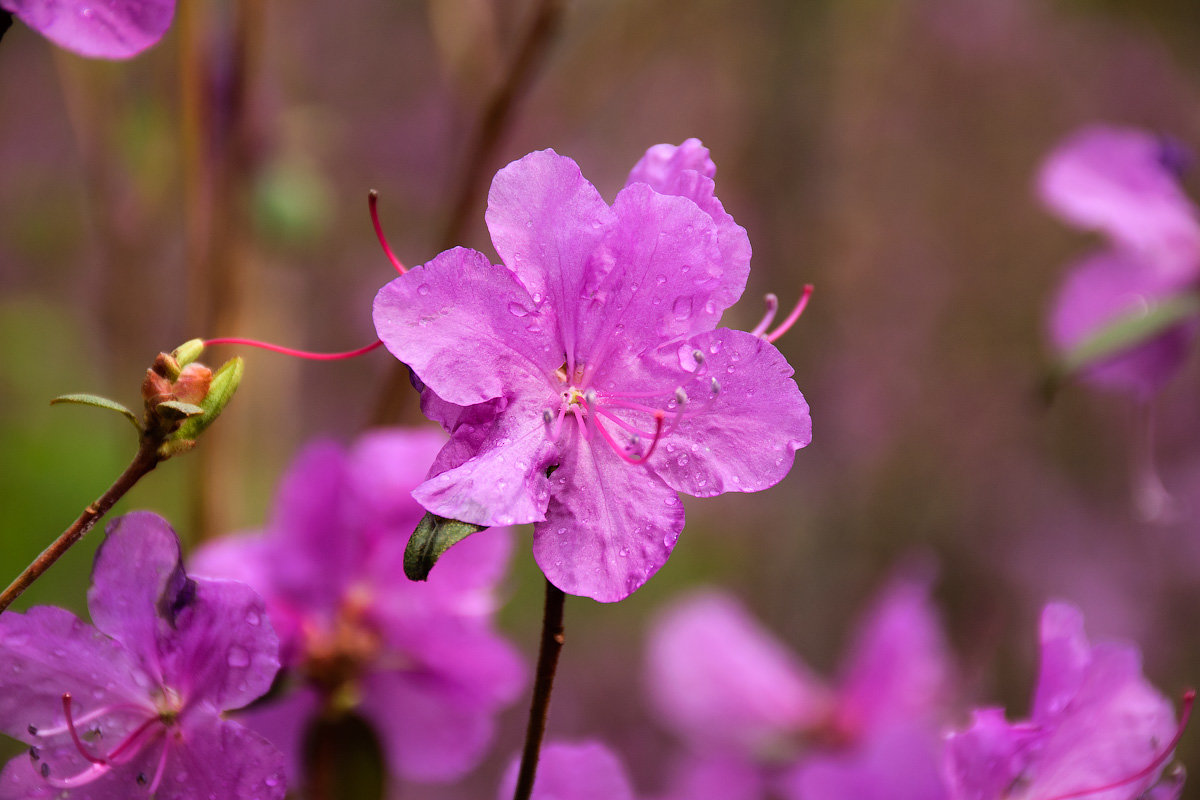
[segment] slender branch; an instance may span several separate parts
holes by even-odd
[[[519,99],[532,83],[543,58],[560,25],[563,9],[563,0],[540,0],[503,81],[496,88],[482,112],[458,182],[453,201],[438,247],[439,251],[458,245],[471,211],[475,207],[490,165],[501,140],[510,127]],[[409,382],[407,366],[397,363],[388,371],[371,417],[371,424],[378,425],[396,422],[402,415]]]
[[[513,800],[529,800],[532,792],[541,746],[546,726],[551,693],[559,656],[565,639],[563,618],[565,594],[547,579],[542,633],[534,689],[523,752]]]
[[[104,494],[84,510],[72,525],[68,528],[31,563],[0,595],[0,613],[7,609],[22,593],[90,530],[140,479],[153,470],[162,459],[159,453],[162,438],[147,432],[142,438],[137,453],[129,465]]]

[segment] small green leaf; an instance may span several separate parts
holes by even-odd
[[[186,342],[174,350],[172,355],[176,360],[181,368],[197,360],[203,352],[205,346],[203,340],[197,338]]]
[[[80,393],[59,396],[49,401],[51,405],[66,403],[91,406],[117,412],[127,418],[139,433],[143,432],[141,424],[136,414],[125,406],[113,400],[92,394]]]
[[[484,530],[487,526],[478,525],[440,517],[427,512],[410,538],[404,554],[404,572],[409,579],[416,581],[425,581],[439,558],[453,545],[474,533]]]
[[[208,393],[200,403],[200,407],[203,413],[189,417],[172,437],[172,440],[196,440],[199,436],[221,413],[237,389],[244,372],[244,361],[239,357],[235,357],[224,364],[213,376]]]
[[[165,418],[173,420],[179,420],[205,413],[204,408],[193,404],[180,401],[164,401],[154,406],[155,411]]]
[[[1047,382],[1047,388],[1050,393],[1065,379],[1089,367],[1148,341],[1188,318],[1200,315],[1200,297],[1192,293],[1182,293],[1155,304],[1147,309],[1140,309],[1121,315],[1063,355],[1053,367]]]

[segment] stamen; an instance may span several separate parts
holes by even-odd
[[[712,394],[715,396],[719,395],[721,388],[720,384],[717,378],[715,376],[711,378],[711,386]]]
[[[554,412],[550,409],[545,409],[543,412],[543,420],[545,425],[550,426],[554,421]]]
[[[72,740],[79,753],[88,761],[94,764],[105,764],[107,760],[95,756],[87,749],[78,733],[77,728],[72,716],[72,711],[71,706],[72,698],[71,693],[67,692],[62,695],[62,704],[67,726]]]
[[[764,335],[760,334],[769,342],[773,343],[785,334],[795,323],[800,317],[806,307],[813,292],[813,286],[810,284],[805,286],[799,299],[796,306],[788,316],[773,332]]]
[[[1171,740],[1161,752],[1144,768],[1129,776],[1105,785],[1063,793],[1047,800],[1071,800],[1111,790],[1143,779],[1150,775],[1170,758],[1179,742],[1188,723],[1190,717],[1196,694],[1195,690],[1188,689],[1183,696],[1183,708],[1179,724],[1175,734]]]
[[[382,345],[382,341],[378,339],[369,345],[350,351],[335,353],[319,353],[289,348],[257,340],[235,337],[224,337],[205,340],[203,345],[241,345],[255,347],[282,354],[305,359],[322,361],[347,359],[363,355],[374,350]]]
[[[85,785],[107,774],[112,768],[108,763],[94,763],[75,775],[64,778],[51,778],[49,764],[42,763],[40,773],[45,782],[52,787],[63,789],[70,789]]]
[[[74,719],[75,725],[82,726],[93,720],[117,711],[131,711],[139,713],[154,713],[152,709],[132,703],[118,703],[100,707]],[[65,725],[41,728],[31,725],[27,728],[31,735],[46,738],[68,732],[69,727]]]
[[[615,454],[628,464],[640,464],[645,462],[653,453],[662,437],[663,427],[666,414],[661,410],[655,413],[656,429],[653,439],[648,450],[640,457],[630,457],[624,450],[613,438],[599,421],[595,419],[595,426]],[[641,440],[639,436],[635,443]]]
[[[692,351],[692,357],[698,366],[703,365],[705,362],[706,358],[704,354],[701,350],[697,349]]]
[[[378,192],[372,188],[368,194],[370,213],[375,231],[378,239],[386,256],[392,264],[395,269],[402,275],[406,274],[407,270],[389,246],[377,213]]]
[[[154,777],[148,789],[148,793],[153,796],[159,786],[165,771],[165,767],[168,754],[170,741],[168,737],[164,737],[163,745]],[[143,775],[139,774],[139,778],[143,778]]]
[[[751,335],[758,336],[762,336],[773,321],[777,312],[779,305],[778,297],[772,293],[767,293],[764,298],[766,307],[766,311],[763,318],[755,328],[750,331]]]
[[[679,408],[684,407],[688,401],[688,397],[683,387],[677,387],[674,394],[676,402]]]

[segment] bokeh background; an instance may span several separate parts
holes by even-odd
[[[748,232],[755,251],[749,290],[726,324],[753,328],[769,290],[789,305],[807,282],[817,290],[803,319],[780,343],[813,410],[814,438],[782,485],[762,494],[688,502],[689,523],[669,564],[643,589],[614,607],[574,598],[549,731],[556,738],[604,737],[623,755],[644,795],[660,790],[672,741],[644,705],[642,661],[646,620],[681,590],[706,583],[729,588],[818,671],[831,672],[857,612],[899,564],[936,564],[938,597],[961,668],[964,701],[1002,703],[1022,715],[1036,671],[1036,613],[1048,598],[1070,599],[1084,609],[1092,636],[1132,638],[1143,646],[1148,676],[1171,697],[1200,681],[1200,369],[1194,359],[1157,400],[1156,461],[1179,509],[1170,522],[1142,522],[1129,490],[1136,446],[1131,402],[1074,384],[1047,405],[1037,391],[1050,359],[1044,336],[1046,308],[1066,265],[1092,243],[1039,209],[1031,182],[1043,154],[1078,126],[1099,121],[1150,128],[1200,148],[1200,7],[1191,0],[640,0],[184,1],[165,41],[129,63],[88,62],[59,50],[17,23],[0,44],[0,579],[6,582],[117,475],[136,445],[125,422],[97,410],[47,405],[55,394],[91,390],[136,406],[142,373],[156,354],[193,337],[244,335],[317,350],[351,349],[374,339],[369,304],[392,272],[372,233],[365,193],[375,187],[390,243],[407,264],[425,262],[450,240],[490,251],[483,220],[488,176],[508,161],[545,146],[573,157],[609,200],[646,146],[698,136],[713,151],[720,199]],[[381,416],[422,426],[413,392],[394,380],[394,361],[382,350],[355,361],[315,364],[250,350],[240,394],[195,454],[161,465],[117,509],[156,508],[190,541],[260,524],[287,459],[316,434],[349,440]],[[520,745],[525,700],[502,717],[494,755],[462,786],[399,786],[403,798],[491,797],[498,772]],[[520,547],[501,625],[534,657],[542,587],[527,547]],[[96,536],[90,537],[21,600],[82,606]],[[558,6],[557,25],[525,48],[531,20],[546,6]],[[1200,765],[1200,736],[1185,737],[1182,760]],[[473,173],[481,129],[495,135]],[[466,199],[460,230],[449,230],[458,198]],[[235,352],[213,348],[210,364]],[[529,69],[511,74],[523,52]]]

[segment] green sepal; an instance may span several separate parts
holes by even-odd
[[[176,440],[172,438],[165,441],[158,448],[158,453],[160,460],[165,460],[189,451],[193,449],[196,444],[195,440],[189,439]]]
[[[117,412],[129,420],[138,432],[142,433],[142,427],[138,416],[128,408],[114,400],[91,394],[83,393],[60,395],[50,401],[51,405],[66,403],[91,406]]]
[[[154,405],[155,413],[169,420],[181,420],[204,413],[204,409],[200,406],[180,401],[164,401]]]
[[[172,356],[181,368],[196,361],[204,351],[205,345],[202,339],[197,338],[188,341],[181,345],[172,352]]]
[[[404,572],[409,579],[416,581],[426,581],[429,574],[439,558],[453,545],[470,535],[489,527],[441,517],[427,512],[408,541],[404,555]]]
[[[1191,292],[1179,294],[1156,303],[1147,309],[1135,310],[1119,316],[1061,356],[1052,367],[1045,384],[1046,393],[1049,398],[1065,380],[1089,367],[1153,339],[1175,325],[1191,317],[1200,316],[1200,297]]]
[[[222,412],[237,389],[244,372],[244,362],[239,356],[226,362],[213,376],[208,393],[200,404],[201,414],[189,417],[172,436],[170,440],[177,441],[188,440],[195,441],[204,430],[211,425]]]

